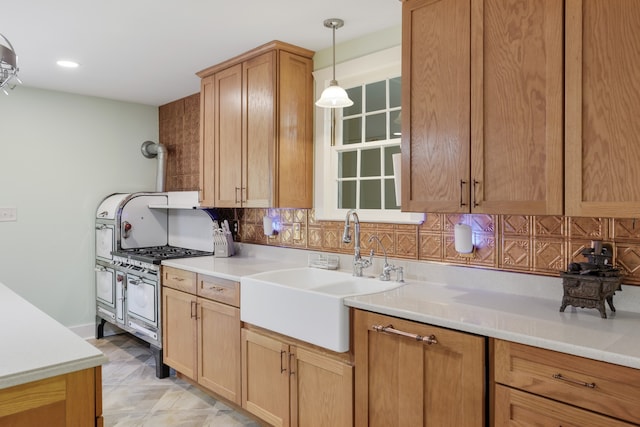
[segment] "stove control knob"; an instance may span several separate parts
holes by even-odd
[[[132,228],[132,226],[128,221],[124,221],[122,224],[122,237],[126,239],[127,238],[129,237],[130,232]]]

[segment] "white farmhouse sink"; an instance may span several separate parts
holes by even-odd
[[[338,352],[345,352],[349,350],[349,311],[342,300],[348,296],[381,292],[401,286],[401,283],[389,281],[385,282],[374,278],[354,277],[349,273],[305,267],[299,268],[278,270],[241,277],[241,320],[245,322]]]

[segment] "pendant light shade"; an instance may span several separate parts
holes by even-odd
[[[17,60],[17,56],[13,47],[7,38],[0,34],[0,89],[6,94],[8,94],[6,88],[13,89],[17,83],[21,83],[20,80],[17,76],[18,71]]]
[[[343,20],[336,18],[332,18],[324,21],[324,26],[332,29],[333,35],[332,51],[333,53],[333,77],[328,86],[322,93],[320,99],[315,103],[318,107],[327,108],[341,108],[353,105],[353,101],[349,98],[345,89],[339,86],[335,76],[335,30],[342,27],[345,24]]]

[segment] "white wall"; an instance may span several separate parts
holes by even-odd
[[[74,326],[93,323],[95,312],[94,269],[94,223],[97,206],[104,197],[114,192],[153,191],[155,183],[156,161],[142,157],[140,146],[144,140],[158,141],[158,107],[134,104],[18,86],[7,97],[0,92],[0,207],[17,207],[17,222],[0,222],[0,281],[66,326]],[[1,325],[7,328],[20,325]]]

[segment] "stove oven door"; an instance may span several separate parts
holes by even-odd
[[[127,301],[127,312],[128,316],[138,318],[147,322],[157,327],[157,309],[156,292],[157,282],[156,282],[127,273],[126,299]]]
[[[96,257],[101,260],[106,261],[111,261],[113,258],[111,253],[115,248],[115,240],[114,225],[104,224],[96,224]]]
[[[102,265],[95,265],[96,285],[96,297],[98,301],[112,308],[115,307],[115,273],[113,268],[106,267]]]

